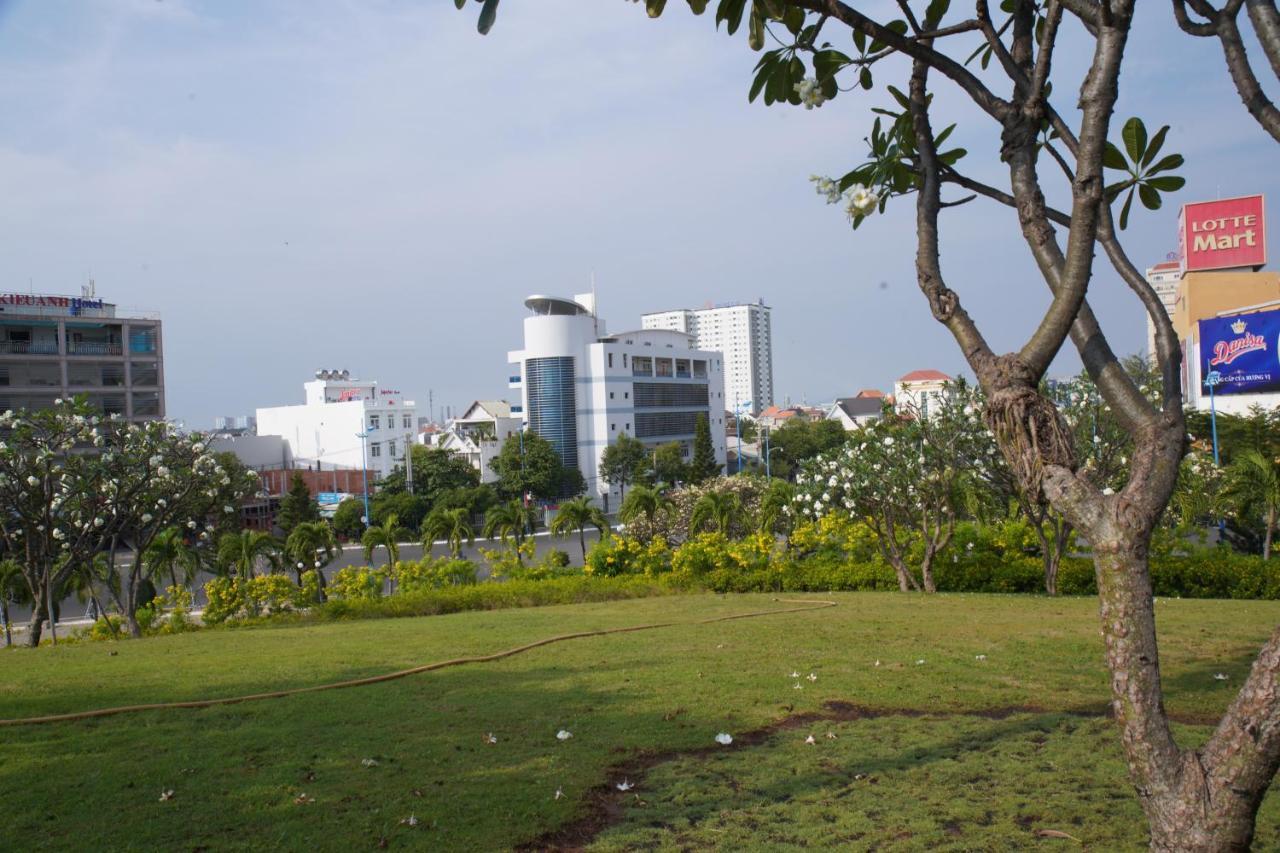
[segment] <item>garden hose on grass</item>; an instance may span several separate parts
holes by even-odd
[[[689,626],[821,609],[836,606],[836,601],[813,599],[773,599],[780,603],[801,604],[805,606],[736,614],[683,622],[667,622],[578,632],[551,637],[491,654],[450,659],[379,675],[306,687],[261,693],[209,699],[128,705],[77,712],[0,720],[0,727],[69,722],[136,712],[178,709],[194,709],[285,697],[328,690],[372,685],[426,672],[467,664],[493,662],[544,646],[576,639],[681,626]]]

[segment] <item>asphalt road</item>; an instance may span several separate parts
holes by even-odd
[[[568,537],[555,537],[543,530],[533,537],[536,548],[535,560],[541,559],[552,548],[566,552],[570,558],[570,565],[582,566],[582,552],[576,533]],[[333,573],[344,567],[371,565],[378,567],[385,565],[387,560],[385,549],[378,549],[370,560],[366,560],[359,544],[343,545],[342,554],[324,569],[326,577],[332,577]],[[60,630],[82,627],[88,622],[85,618],[86,605],[70,596],[60,604],[58,626]],[[484,580],[488,575],[488,567],[479,551],[480,547],[490,548],[501,547],[498,541],[477,538],[472,546],[464,543],[461,556],[477,565],[477,575]],[[400,560],[417,560],[422,558],[423,546],[417,542],[400,544]],[[30,616],[30,608],[25,606],[11,608],[10,617],[15,627],[24,627]],[[433,545],[431,552],[434,557],[449,556],[448,548],[442,541]],[[584,534],[588,552],[600,534],[594,529],[588,529]],[[201,588],[196,594],[195,607],[202,607],[204,602],[203,592]],[[198,582],[199,587],[214,576],[202,575]],[[157,588],[164,585],[163,580],[155,580]],[[104,605],[111,606],[104,599]]]

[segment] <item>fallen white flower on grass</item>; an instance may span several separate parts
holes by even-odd
[[[803,689],[803,686],[798,682],[797,682],[793,685],[793,689],[799,690]]]
[[[811,672],[806,678],[811,682],[816,682],[817,678],[816,674]]]
[[[491,732],[485,736],[485,741],[490,744],[495,744],[498,742],[496,736]]]
[[[631,790],[634,786],[634,784],[629,782],[629,780],[625,780],[622,782],[616,784],[616,788],[620,791],[625,792]]]
[[[554,795],[554,799],[557,800],[565,796],[561,788],[557,788]]]
[[[174,789],[169,789],[167,790],[162,790],[159,799],[160,802],[168,801],[173,799],[175,795]]]
[[[378,766],[379,762],[373,758],[366,758],[361,761],[362,766],[369,767]]]
[[[402,819],[400,822],[401,825],[406,825],[412,827],[417,826],[419,822],[415,815],[411,814],[408,818]]]
[[[812,745],[816,744],[816,741],[813,735],[808,735],[804,742],[807,744]]]
[[[881,662],[878,658],[874,664],[875,667],[879,667],[881,666]]]
[[[314,798],[304,793],[300,793],[294,800],[294,803],[299,805],[306,804],[311,804],[315,802]]]
[[[926,664],[925,663],[925,659],[919,659],[915,662],[917,666]]]
[[[1229,676],[1227,674],[1219,672],[1214,675],[1214,679],[1219,681],[1223,681],[1228,680]]]
[[[716,734],[715,741],[722,745],[730,745],[733,741],[732,736],[727,733],[723,733]]]
[[[826,732],[826,739],[837,739],[837,735],[831,731]]]
[[[794,671],[788,676],[794,679],[798,679],[801,675],[797,672],[799,671]]]
[[[988,657],[984,654],[979,654],[975,656],[975,659],[979,661],[985,661]]]
[[[563,741],[567,740],[573,737],[572,733],[567,730],[563,730],[558,731],[556,735],[557,739]]]

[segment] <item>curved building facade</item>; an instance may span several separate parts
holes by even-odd
[[[723,358],[720,353],[693,349],[692,336],[678,331],[650,329],[608,335],[596,313],[593,293],[573,297],[531,296],[524,302],[532,314],[524,319],[524,350],[509,352],[509,361],[520,368],[510,379],[510,387],[520,389],[525,427],[548,440],[566,465],[577,467],[587,484],[587,493],[607,511],[617,510],[622,490],[603,481],[598,472],[604,450],[624,433],[652,448],[671,442],[679,443],[686,458],[690,458],[697,419],[708,418],[716,459],[725,464]]]

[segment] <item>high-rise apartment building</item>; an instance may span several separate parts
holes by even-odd
[[[624,433],[651,448],[676,441],[686,461],[691,460],[698,417],[707,417],[716,461],[722,467],[726,459],[724,416],[725,403],[722,354],[694,348],[691,334],[668,330],[648,329],[608,334],[596,314],[594,294],[582,294],[571,299],[533,295],[524,302],[533,314],[524,320],[524,349],[509,353],[509,363],[519,366],[519,374],[510,376],[509,387],[520,390],[522,403],[510,411],[523,417],[525,425],[553,446],[565,465],[578,468],[587,483],[587,494],[600,501],[607,512],[618,510],[622,490],[603,481],[598,470],[605,449]]]
[[[1146,279],[1153,288],[1164,306],[1166,313],[1172,318],[1177,304],[1179,284],[1183,276],[1179,260],[1170,260],[1146,269]],[[1155,325],[1151,317],[1147,315],[1147,324],[1148,354],[1150,358],[1155,359]]]
[[[772,364],[771,309],[761,301],[753,303],[729,303],[701,309],[679,309],[642,315],[643,329],[668,329],[692,335],[694,347],[701,350],[719,352],[723,355],[726,408],[733,411],[739,407],[755,416],[774,403]]]
[[[81,297],[11,293],[0,293],[0,411],[50,409],[56,399],[83,395],[91,405],[106,415],[116,414],[132,420],[147,420],[165,417],[161,324],[157,317],[118,317],[115,305],[87,294]]]

